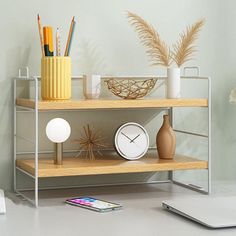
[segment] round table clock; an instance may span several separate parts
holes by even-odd
[[[136,160],[140,158],[145,155],[145,154],[148,150],[149,146],[149,137],[147,132],[144,127],[139,124],[131,122],[123,124],[121,127],[120,126],[116,132],[115,137],[115,147],[119,155],[120,155],[126,159],[131,160]]]

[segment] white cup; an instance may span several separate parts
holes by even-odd
[[[85,98],[90,99],[95,99],[99,98],[101,91],[101,76],[99,75],[84,75],[83,80],[83,90]]]

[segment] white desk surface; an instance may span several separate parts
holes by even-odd
[[[148,185],[140,185],[91,188],[85,188],[65,190],[60,190],[42,191],[40,195],[41,199],[41,205],[37,210],[26,202],[19,199],[12,193],[6,193],[6,199],[7,215],[0,215],[0,236],[56,236],[94,236],[170,236],[177,235],[186,236],[201,236],[208,235],[221,236],[236,235],[236,228],[215,230],[209,229],[182,217],[170,213],[162,209],[161,204],[163,200],[175,197],[188,196],[200,196],[201,194],[170,184],[152,184]],[[105,213],[99,213],[80,208],[63,204],[64,199],[68,197],[83,196],[87,195],[123,204],[124,210]],[[214,195],[236,196],[236,182],[235,185],[218,185],[218,187],[214,187]]]

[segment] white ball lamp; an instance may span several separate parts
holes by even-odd
[[[55,143],[55,149],[54,164],[61,165],[62,165],[63,161],[63,142],[65,142],[70,136],[71,132],[71,128],[68,122],[65,120],[61,118],[55,118],[51,120],[50,120],[47,125],[46,128],[46,134],[49,140]]]

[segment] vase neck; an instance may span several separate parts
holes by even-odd
[[[180,70],[180,67],[167,67],[168,70]]]
[[[170,126],[169,115],[164,115],[163,118],[163,125],[166,126]]]

